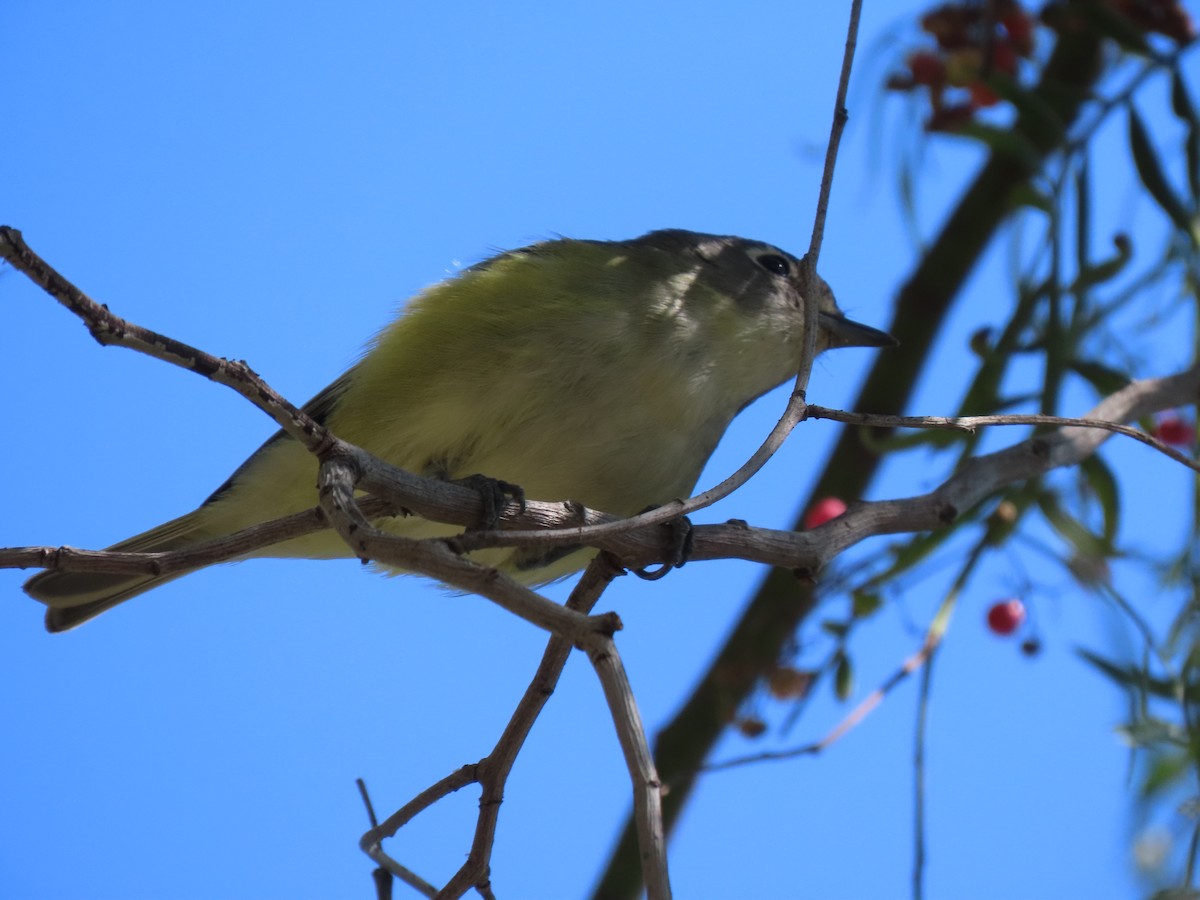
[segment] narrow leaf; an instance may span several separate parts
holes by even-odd
[[[1166,743],[1187,747],[1187,735],[1179,726],[1165,720],[1153,717],[1147,717],[1126,725],[1119,726],[1117,730],[1132,747],[1149,747]]]
[[[1134,107],[1129,105],[1129,133],[1132,155],[1141,180],[1151,195],[1179,229],[1195,241],[1192,218],[1167,181],[1158,157],[1154,150],[1144,123]]]
[[[1116,243],[1116,253],[1103,261],[1089,265],[1084,261],[1079,273],[1069,289],[1072,293],[1080,293],[1095,285],[1111,280],[1123,271],[1132,257],[1132,246],[1130,241],[1119,239]]]
[[[1092,283],[1083,281],[1082,274],[1090,268],[1089,261],[1088,243],[1091,232],[1091,205],[1090,170],[1087,152],[1085,147],[1081,154],[1080,162],[1075,171],[1076,215],[1076,263],[1080,276],[1073,287],[1074,291],[1081,292]]]
[[[1094,534],[1079,520],[1064,509],[1054,494],[1044,492],[1038,499],[1039,506],[1049,524],[1073,547],[1077,556],[1087,559],[1106,556],[1112,550],[1101,537]]]
[[[1085,459],[1080,468],[1086,482],[1100,505],[1104,518],[1104,532],[1103,536],[1105,543],[1111,547],[1115,539],[1119,524],[1120,503],[1117,481],[1108,465],[1099,456],[1093,455]]]
[[[842,653],[838,661],[835,676],[835,692],[838,699],[844,701],[850,698],[853,692],[853,668],[848,656]]]
[[[1174,701],[1178,700],[1178,691],[1176,683],[1170,680],[1152,676],[1141,668],[1132,665],[1116,663],[1086,649],[1076,648],[1076,653],[1083,659],[1117,684],[1138,693],[1144,693]]]
[[[1040,153],[1030,140],[1022,134],[1009,129],[1000,128],[973,121],[968,121],[957,127],[953,133],[980,141],[996,155],[1009,157],[1036,171],[1040,165],[1042,158]]]
[[[1097,3],[1087,3],[1074,6],[1076,13],[1089,17],[1100,33],[1112,39],[1124,50],[1143,56],[1152,56],[1152,51],[1142,31],[1127,17],[1107,4]]]
[[[1189,774],[1192,761],[1188,753],[1171,753],[1156,757],[1151,764],[1143,783],[1142,790],[1143,796],[1149,797],[1154,795],[1185,777]]]
[[[1128,375],[1102,363],[1092,360],[1074,359],[1068,365],[1070,369],[1090,383],[1101,396],[1108,396],[1128,386],[1132,382]]]
[[[1172,106],[1175,113],[1188,127],[1188,133],[1185,142],[1189,182],[1193,203],[1200,206],[1200,117],[1190,96],[1180,70],[1175,68],[1172,77]]]
[[[874,592],[858,591],[852,595],[852,616],[857,619],[865,618],[873,614],[882,607],[882,599],[880,595]]]

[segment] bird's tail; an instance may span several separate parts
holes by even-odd
[[[191,569],[163,575],[125,574],[47,571],[27,580],[23,588],[28,595],[48,606],[44,623],[48,631],[54,633],[72,629],[124,601],[185,574]],[[203,527],[200,509],[107,548],[113,551],[140,552],[165,552],[185,548],[211,537]]]

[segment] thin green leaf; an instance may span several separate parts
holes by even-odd
[[[1188,127],[1188,133],[1185,142],[1189,184],[1194,205],[1200,206],[1200,117],[1191,98],[1180,70],[1176,68],[1172,74],[1172,107],[1174,112]]]
[[[1062,118],[1051,104],[1046,101],[1038,92],[1023,87],[1017,79],[1003,72],[993,71],[984,82],[1002,99],[1012,104],[1024,120],[1023,124],[1025,131],[1035,130],[1058,143],[1066,131]]]
[[[839,639],[844,639],[848,633],[849,627],[848,623],[832,620],[823,620],[820,627],[827,633]]]
[[[897,576],[911,569],[928,557],[954,534],[957,529],[945,529],[916,536],[889,549],[894,561],[887,569],[872,578],[869,582],[872,586],[889,583]]]
[[[1152,717],[1148,717],[1119,727],[1117,731],[1130,746],[1144,748],[1164,744],[1170,744],[1180,747],[1188,747],[1188,739],[1185,731],[1177,725],[1168,721]]]
[[[1132,245],[1130,241],[1122,239],[1115,241],[1116,251],[1114,255],[1098,263],[1089,265],[1085,261],[1080,267],[1079,273],[1069,289],[1073,293],[1078,294],[1095,285],[1111,280],[1123,271],[1132,257]]]
[[[1153,676],[1142,669],[1133,665],[1116,663],[1086,649],[1076,648],[1076,653],[1083,659],[1117,684],[1136,693],[1144,693],[1177,702],[1178,694],[1177,686],[1174,681]]]
[[[1049,214],[1053,214],[1055,207],[1054,202],[1050,196],[1038,190],[1032,185],[1028,183],[1022,183],[1015,187],[1009,195],[1009,203],[1015,206],[1024,206],[1036,209]]]
[[[1108,465],[1099,456],[1093,455],[1085,459],[1080,467],[1087,484],[1100,505],[1104,519],[1104,530],[1103,537],[1105,544],[1111,547],[1115,539],[1119,524],[1120,505],[1117,481]]]
[[[835,673],[835,694],[839,700],[845,701],[852,695],[854,686],[853,668],[849,657],[844,654],[840,654]]]
[[[1099,32],[1115,41],[1122,49],[1135,54],[1148,57],[1152,55],[1152,50],[1147,41],[1143,32],[1128,18],[1108,5],[1100,3],[1086,3],[1072,6],[1074,13],[1083,15],[1091,19]]]
[[[1085,559],[1092,559],[1109,555],[1112,548],[1099,536],[1094,534],[1078,519],[1065,510],[1059,502],[1057,496],[1051,493],[1043,493],[1038,499],[1039,506],[1049,524],[1074,548],[1076,555]]]
[[[1074,359],[1068,363],[1069,369],[1088,381],[1101,396],[1108,396],[1128,386],[1131,382],[1130,376],[1111,367],[1093,360]]]
[[[1168,183],[1143,121],[1132,103],[1129,107],[1129,135],[1132,154],[1140,178],[1151,195],[1180,231],[1186,234],[1196,242],[1193,218]]]
[[[901,161],[898,172],[898,195],[903,217],[914,244],[918,246],[920,242],[914,178],[911,162],[906,158]]]
[[[879,610],[882,605],[882,598],[878,593],[862,591],[856,591],[852,596],[852,616],[857,619],[869,617]]]
[[[1073,286],[1073,292],[1081,292],[1092,283],[1083,281],[1082,274],[1091,268],[1089,261],[1088,242],[1091,232],[1091,221],[1090,208],[1091,204],[1090,171],[1086,146],[1081,153],[1079,165],[1075,169],[1076,218],[1076,264],[1080,275]]]
[[[1042,158],[1038,150],[1025,135],[1006,128],[1001,128],[974,121],[969,121],[956,127],[954,134],[978,140],[996,155],[1009,157],[1020,162],[1035,172],[1041,164]]]
[[[1142,785],[1142,794],[1146,797],[1156,794],[1175,783],[1190,773],[1191,759],[1188,753],[1172,753],[1158,755],[1151,764]]]

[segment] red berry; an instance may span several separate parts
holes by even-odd
[[[1166,415],[1159,421],[1153,434],[1166,444],[1187,447],[1192,445],[1195,440],[1195,430],[1192,425],[1175,415]]]
[[[998,635],[1005,636],[1012,634],[1023,623],[1025,616],[1025,608],[1022,602],[1016,598],[996,603],[988,610],[987,617],[988,625],[992,632]]]
[[[827,497],[818,501],[809,511],[803,520],[803,529],[813,529],[845,513],[847,509],[845,502],[835,497]]]
[[[1033,21],[1028,14],[1022,11],[1017,11],[1008,14],[1002,18],[1002,23],[1011,40],[1020,47],[1032,47]]]
[[[991,67],[996,71],[1011,75],[1016,72],[1017,64],[1017,55],[1012,45],[1006,42],[999,41],[992,47]]]
[[[994,90],[987,85],[981,82],[975,82],[970,85],[969,89],[971,105],[975,108],[979,108],[992,107],[999,103],[1001,98]]]
[[[945,74],[943,62],[937,54],[927,51],[918,51],[909,56],[907,61],[912,77],[913,84],[930,86],[940,84],[945,80]]]

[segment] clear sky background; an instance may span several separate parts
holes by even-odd
[[[844,36],[846,4],[738,3],[189,4],[132,2],[9,4],[0,38],[7,79],[0,216],[68,277],[121,315],[222,356],[245,359],[292,400],[304,401],[340,373],[410,294],[489,253],[558,234],[616,240],[666,226],[741,235],[806,248]],[[44,635],[41,609],[18,590],[27,572],[0,572],[0,896],[11,898],[373,897],[358,837],[368,824],[352,782],[365,777],[382,814],[491,747],[536,665],[545,637],[476,597],[453,597],[415,578],[382,579],[353,562],[260,562],[221,567],[174,582],[66,636]],[[1127,753],[1113,733],[1125,703],[1074,656],[1074,647],[1132,648],[1122,620],[1052,567],[1003,554],[971,584],[937,667],[929,738],[929,898],[1126,897],[1140,893],[1131,867]],[[232,392],[128,351],[99,348],[67,313],[11,271],[0,274],[0,373],[6,405],[0,545],[104,546],[194,508],[275,428]],[[824,757],[713,774],[703,780],[670,848],[679,897],[907,897],[912,859],[914,685],[912,681]],[[590,888],[626,814],[630,788],[592,669],[576,657],[518,763],[504,805],[491,875],[501,897],[579,897]],[[893,156],[916,111],[878,87],[902,55],[917,2],[869,2],[821,270],[855,319],[882,326],[915,254],[897,210]],[[759,579],[753,564],[694,564],[655,584],[623,578],[605,598],[626,622],[618,642],[650,731],[670,717]],[[1104,451],[1130,477],[1122,539],[1132,552],[1179,545],[1192,479],[1164,458],[1131,443]],[[786,526],[839,426],[809,422],[750,487],[696,519]],[[912,411],[946,415],[958,402],[969,332],[1004,316],[1009,279],[1002,242],[973,280]],[[853,644],[861,697],[913,652],[946,584],[931,577],[891,601]],[[445,880],[467,854],[478,792],[469,788],[407,829],[391,851],[433,881]],[[1157,213],[1139,196],[1118,129],[1096,162],[1107,188],[1096,221],[1130,231],[1140,252],[1157,251]],[[983,628],[984,609],[1021,586],[1026,566],[1045,589],[1030,598],[1046,651],[1033,661]],[[980,160],[974,145],[942,138],[930,147],[920,192],[926,234]],[[710,486],[742,462],[784,405],[776,392],[738,419],[701,482]],[[810,391],[815,402],[837,407],[851,398],[872,351],[847,351],[820,361]],[[717,756],[816,739],[846,714],[824,690],[790,737],[726,738]],[[926,456],[915,456],[874,487],[877,497],[920,494],[938,480]],[[1192,333],[1184,324],[1138,374],[1166,374],[1189,361]],[[1154,586],[1123,574],[1123,585],[1153,618],[1173,608]],[[1070,412],[1084,413],[1093,398],[1069,394]],[[1015,431],[991,436],[989,447],[1019,440]]]

